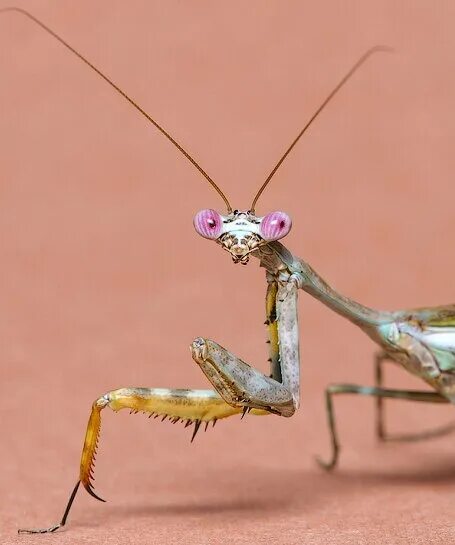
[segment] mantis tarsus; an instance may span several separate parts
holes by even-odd
[[[258,258],[266,273],[267,284],[266,303],[266,323],[268,331],[270,376],[265,375],[247,364],[212,340],[197,338],[190,347],[192,356],[213,386],[214,390],[194,390],[151,388],[124,388],[106,393],[93,403],[82,452],[79,479],[71,493],[61,522],[48,528],[18,531],[22,533],[52,533],[65,524],[80,484],[95,498],[103,501],[94,491],[92,483],[95,455],[99,436],[102,410],[107,406],[115,411],[126,408],[176,422],[183,420],[186,426],[194,425],[192,440],[201,426],[238,414],[293,416],[299,404],[299,349],[297,307],[297,289],[302,289],[364,330],[382,349],[376,360],[376,387],[368,387],[346,384],[331,385],[326,391],[327,410],[332,442],[332,454],[328,462],[318,461],[327,469],[335,467],[338,457],[338,445],[332,399],[334,395],[350,393],[374,396],[378,399],[378,435],[385,438],[381,411],[383,398],[390,398],[442,403],[455,402],[455,305],[435,308],[389,312],[370,309],[336,292],[302,259],[295,256],[279,242],[291,229],[291,221],[287,213],[276,211],[259,218],[254,211],[257,201],[280,166],[305,132],[327,104],[360,66],[375,52],[387,50],[383,47],[375,47],[367,51],[340,81],[305,125],[275,166],[257,193],[249,209],[244,211],[234,210],[220,188],[180,144],[122,90],[69,44],[38,19],[21,8],[1,8],[2,13],[14,11],[25,16],[50,34],[99,75],[151,123],[195,166],[222,198],[227,208],[226,216],[211,209],[203,210],[194,217],[194,228],[203,237],[215,241],[230,254],[235,263],[247,264],[250,256]],[[395,390],[383,388],[381,382],[381,363],[387,359],[394,361],[429,384],[434,391]]]

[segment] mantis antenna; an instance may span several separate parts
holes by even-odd
[[[34,22],[63,45],[94,71],[102,78],[116,91],[122,96],[138,111],[151,123],[179,150],[196,168],[206,179],[221,197],[226,205],[228,213],[232,212],[232,208],[227,198],[218,186],[213,180],[205,171],[173,137],[162,127],[144,110],[118,86],[81,54],[50,28],[34,16],[25,10],[17,7],[9,7],[0,9],[0,13],[9,12],[16,12],[25,16]]]
[[[257,193],[250,208],[250,210],[254,215],[256,203],[276,172],[294,147],[302,136],[330,101],[357,70],[371,55],[377,52],[390,52],[394,49],[384,46],[375,46],[365,52],[345,75],[322,103],[294,140],[274,167]]]

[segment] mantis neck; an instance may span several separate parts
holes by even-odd
[[[275,241],[266,245],[253,254],[260,259],[261,265],[272,275],[278,277],[283,270],[296,275],[300,278],[302,289],[320,301],[334,311],[364,329],[368,329],[394,320],[393,313],[384,311],[374,310],[338,293],[307,263],[294,255],[280,242]]]
[[[361,327],[379,325],[391,320],[391,318],[388,312],[374,310],[359,303],[337,292],[307,263],[300,259],[298,260],[302,269],[303,284],[302,289],[320,301],[325,305],[334,311],[357,325]]]

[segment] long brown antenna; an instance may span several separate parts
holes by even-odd
[[[256,204],[259,198],[276,172],[294,147],[302,136],[325,107],[340,89],[366,60],[373,54],[377,52],[390,52],[394,50],[385,46],[375,46],[364,53],[349,71],[345,75],[335,88],[331,92],[316,111],[297,136],[274,167],[257,193],[250,208],[251,212],[254,213]]]
[[[207,180],[222,198],[226,205],[229,214],[233,210],[227,198],[218,186],[212,179],[178,142],[130,97],[120,88],[96,67],[62,38],[42,22],[26,10],[16,7],[8,7],[0,9],[0,13],[7,12],[16,12],[25,16],[38,25],[57,40],[100,76],[113,88],[121,95],[149,121],[186,157]]]

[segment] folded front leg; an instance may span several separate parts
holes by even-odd
[[[220,395],[229,405],[246,409],[262,409],[288,418],[293,415],[299,404],[299,354],[297,308],[297,287],[294,282],[278,282],[271,277],[269,281],[266,299],[267,323],[269,329],[270,357],[272,377],[266,376],[212,340],[200,338],[195,339],[190,348],[193,358]]]
[[[291,417],[295,410],[292,394],[284,385],[258,371],[228,351],[212,340],[197,338],[191,345],[192,356],[217,391],[226,402],[233,407],[239,408],[262,409],[283,416]]]

